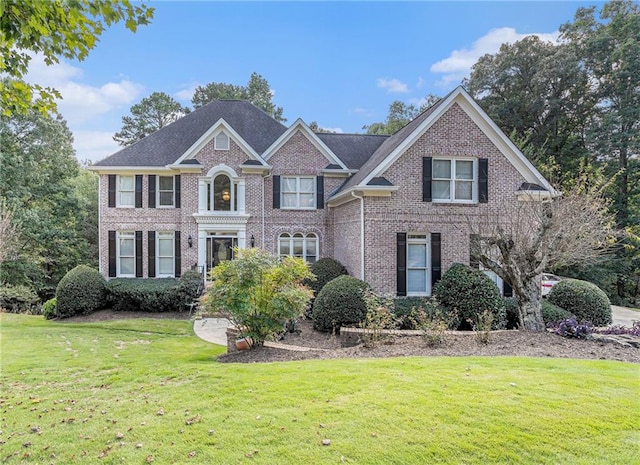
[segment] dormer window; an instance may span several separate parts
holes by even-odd
[[[214,149],[217,150],[229,150],[229,144],[230,146],[229,137],[225,132],[220,132],[219,134],[215,136]]]

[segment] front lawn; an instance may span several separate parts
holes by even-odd
[[[50,322],[41,317],[1,314],[1,392],[0,459],[8,463],[201,464],[261,463],[266,464],[459,464],[516,463],[529,464],[635,464],[640,453],[640,378],[638,365],[611,361],[510,358],[411,358],[309,361],[265,364],[219,364],[214,358],[225,349],[201,341],[193,335],[190,321],[144,319],[78,324]]]

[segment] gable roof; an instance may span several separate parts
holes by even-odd
[[[360,169],[363,165],[372,155],[389,137],[388,135],[347,134],[341,133],[316,133],[317,137],[339,158],[340,158],[349,169]]]
[[[354,176],[347,180],[333,195],[333,198],[355,188],[366,188],[369,182],[381,176],[404,152],[411,145],[422,135],[450,108],[457,103],[521,174],[528,183],[538,184],[553,195],[556,191],[514,144],[498,127],[467,92],[462,87],[458,87],[445,97],[441,99],[397,132],[384,142]]]
[[[257,154],[261,154],[288,129],[263,111],[246,101],[242,100],[216,100],[196,110],[99,162],[94,164],[95,168],[104,167],[129,166],[162,167],[173,164],[180,158],[217,122],[222,118]]]

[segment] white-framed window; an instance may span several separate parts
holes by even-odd
[[[116,254],[117,260],[116,267],[117,265],[116,272],[118,277],[135,277],[135,232],[117,232],[117,247]]]
[[[175,236],[173,232],[158,232],[156,244],[156,263],[157,271],[156,276],[161,277],[173,277],[175,269],[175,257],[174,248],[175,242],[174,238]]]
[[[215,176],[212,181],[207,181],[207,211],[238,211],[238,184],[232,181],[230,177],[224,173],[220,173]]]
[[[438,159],[434,158],[432,162],[432,194],[433,202],[477,203],[477,163],[475,159]]]
[[[316,209],[316,177],[289,176],[281,176],[281,209]]]
[[[429,268],[430,259],[429,254],[429,235],[425,234],[413,234],[409,233],[407,237],[407,296],[425,296],[430,295],[431,289],[429,275],[430,275]]]
[[[221,132],[215,136],[214,143],[214,149],[217,150],[229,150],[230,143],[229,141],[229,137],[225,132]]]
[[[120,174],[117,179],[117,207],[135,207],[135,176],[131,175],[125,176]]]
[[[315,263],[318,258],[318,240],[316,234],[312,233],[305,234],[299,233],[292,234],[284,233],[279,236],[278,247],[278,254],[280,257],[289,256],[299,257],[311,264]]]
[[[174,207],[175,191],[175,180],[174,176],[158,176],[157,203],[158,207]]]

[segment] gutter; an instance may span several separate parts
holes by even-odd
[[[361,255],[360,259],[361,273],[361,280],[365,282],[365,238],[364,215],[364,195],[357,195],[355,191],[350,191],[353,198],[360,199],[360,241]]]

